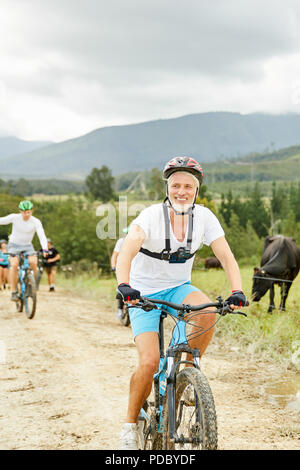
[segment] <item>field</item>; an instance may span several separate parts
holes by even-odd
[[[238,315],[234,316],[229,315],[219,321],[215,333],[221,341],[240,347],[249,354],[279,363],[284,368],[300,369],[300,292],[299,287],[300,277],[298,276],[291,287],[287,303],[287,312],[282,312],[276,309],[271,316],[267,313],[269,298],[268,292],[259,303],[250,302],[250,306],[242,310],[248,314],[247,318]],[[116,283],[114,278],[108,277],[97,278],[85,275],[70,279],[66,279],[61,276],[59,281],[64,288],[76,291],[79,294],[102,302],[105,308],[111,310],[115,293]],[[208,294],[212,301],[219,295],[226,299],[230,292],[226,276],[223,270],[209,270],[195,269],[192,274],[192,283]],[[243,289],[249,299],[251,295],[253,267],[240,267],[243,283]],[[275,304],[278,308],[280,298],[280,287],[275,287]]]

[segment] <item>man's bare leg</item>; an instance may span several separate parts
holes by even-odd
[[[155,332],[145,332],[138,335],[135,339],[139,357],[139,363],[137,368],[131,377],[128,409],[126,421],[128,423],[137,423],[139,413],[146,399],[149,395],[152,387],[153,375],[157,370],[159,363],[160,356],[159,355],[159,345],[158,334]]]

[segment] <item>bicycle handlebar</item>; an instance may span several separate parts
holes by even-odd
[[[177,304],[162,300],[158,299],[152,299],[145,297],[141,297],[139,303],[134,306],[139,307],[147,311],[154,309],[158,309],[157,304],[164,305],[174,309],[183,314],[185,313],[194,312],[208,308],[213,307],[217,309],[217,313],[224,316],[228,313],[235,314],[240,314],[247,317],[245,313],[231,309],[229,304],[219,296],[217,299],[217,302],[214,302],[197,305],[181,304]],[[249,302],[247,301],[245,306],[249,306]]]

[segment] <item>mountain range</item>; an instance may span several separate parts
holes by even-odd
[[[3,138],[0,138],[0,146],[1,178],[51,178],[83,180],[94,167],[108,166],[114,175],[135,171],[149,170],[155,167],[162,168],[165,162],[176,155],[191,155],[201,162],[211,163],[243,156],[255,152],[275,151],[282,148],[300,144],[300,114],[271,115],[258,113],[243,115],[239,113],[223,112],[211,112],[184,116],[171,119],[165,119],[136,124],[101,128],[79,137],[58,143],[30,143],[37,146],[18,152],[14,151],[7,155],[3,149]]]
[[[26,141],[13,136],[0,136],[0,162],[8,157],[9,157],[27,152],[29,152],[38,148],[44,147],[52,143],[48,141]]]

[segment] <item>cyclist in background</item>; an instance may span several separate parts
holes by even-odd
[[[44,267],[46,271],[48,277],[48,281],[49,291],[51,292],[55,291],[56,275],[56,269],[57,263],[60,259],[60,255],[58,250],[53,246],[53,241],[49,238],[47,239],[48,247],[48,252],[44,258],[43,260],[44,262]]]
[[[117,259],[122,245],[125,238],[126,237],[122,237],[117,240],[111,258],[111,268],[114,273],[115,273],[116,269]],[[117,320],[121,320],[123,313],[123,307],[124,303],[122,299],[123,298],[121,298],[117,300],[117,306],[118,304],[116,316]],[[125,234],[127,234],[129,229],[127,226],[126,228],[122,230]]]
[[[194,254],[204,244],[211,247],[215,255],[220,261],[231,285],[232,293],[227,299],[234,309],[246,304],[246,298],[243,292],[239,267],[225,238],[224,232],[217,218],[208,208],[195,204],[198,191],[203,179],[203,171],[198,162],[189,157],[175,157],[165,165],[163,174],[166,184],[166,198],[163,204],[155,204],[143,210],[131,224],[129,232],[122,246],[117,263],[118,290],[126,302],[136,304],[141,295],[166,300],[170,302],[196,305],[211,302],[207,295],[190,283]],[[137,422],[140,409],[151,392],[153,376],[159,364],[159,341],[158,336],[159,328],[160,310],[145,312],[140,308],[130,309],[130,319],[137,349],[139,362],[130,382],[129,401],[126,420],[121,432],[121,448],[129,450],[139,449],[139,443]],[[213,327],[216,317],[214,312],[198,316],[197,324],[207,332],[190,342],[190,346],[199,349],[202,356],[213,335]]]
[[[12,224],[12,230],[7,248],[7,250],[10,256],[10,282],[12,291],[11,300],[16,301],[18,300],[17,284],[19,260],[17,255],[23,252],[27,255],[30,266],[36,276],[37,264],[37,255],[31,242],[36,232],[37,234],[45,256],[48,251],[48,247],[47,240],[41,221],[32,215],[33,211],[33,202],[26,200],[24,200],[19,203],[19,214],[13,213],[4,217],[0,217],[0,225]]]
[[[8,282],[9,262],[9,256],[7,252],[7,243],[5,239],[1,239],[3,240],[0,240],[0,289],[1,291],[2,287],[5,289]]]

